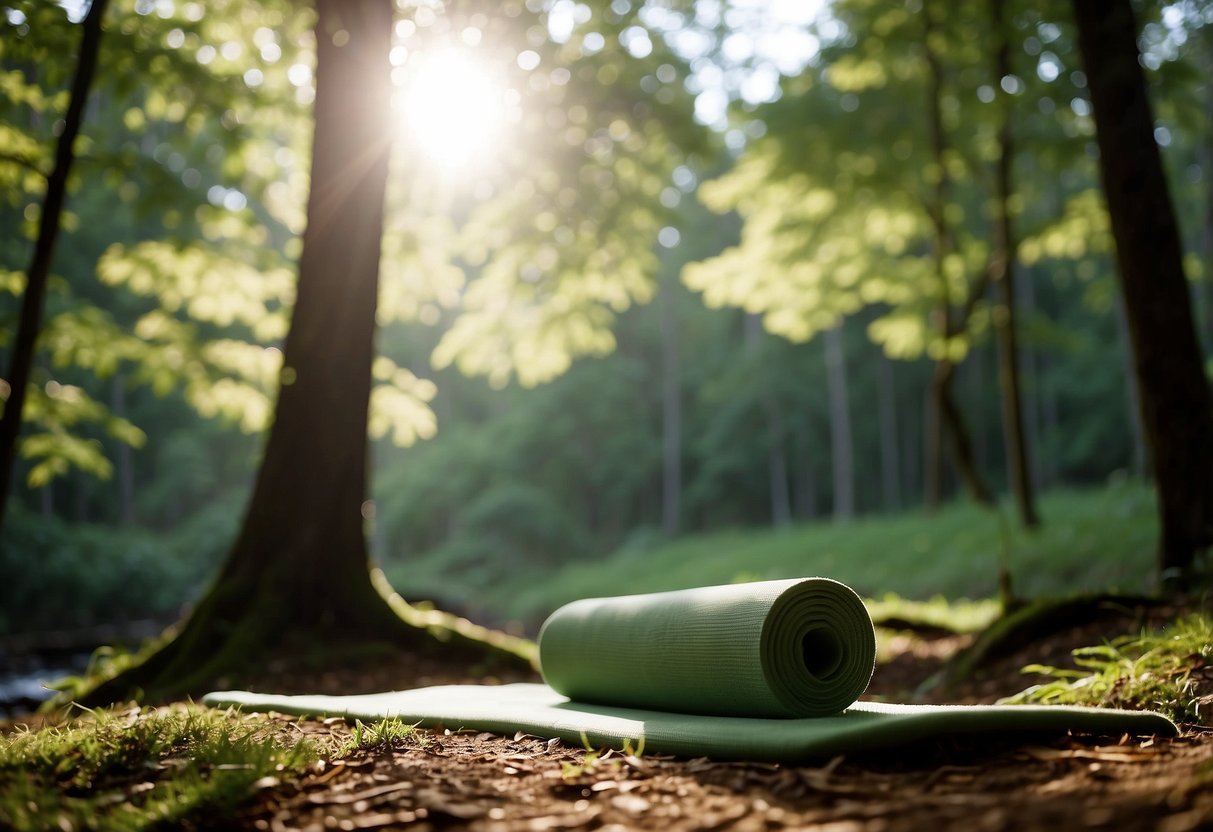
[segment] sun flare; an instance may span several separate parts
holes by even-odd
[[[397,110],[405,131],[419,152],[448,171],[477,166],[491,156],[505,126],[508,89],[468,49],[446,48],[432,53],[410,56],[407,79],[400,90]]]

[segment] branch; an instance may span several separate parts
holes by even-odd
[[[44,179],[49,179],[49,174],[38,165],[35,161],[23,156],[2,151],[0,151],[0,162],[6,162],[11,163],[35,173]]]

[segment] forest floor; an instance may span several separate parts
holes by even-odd
[[[807,766],[759,765],[593,751],[531,736],[499,737],[481,732],[421,731],[372,747],[337,753],[355,730],[340,719],[304,719],[273,715],[263,725],[287,739],[309,736],[326,753],[301,776],[262,777],[253,800],[224,818],[203,820],[202,827],[278,830],[472,828],[486,830],[716,830],[818,829],[857,830],[1105,828],[1177,831],[1213,828],[1213,731],[1191,724],[1175,739],[1055,737],[1010,737],[976,742],[954,739],[878,754],[842,756]],[[1065,665],[1074,647],[1098,643],[1142,626],[1140,615],[1115,615],[1093,624],[1066,630],[1007,654],[977,678],[946,694],[931,693],[929,701],[991,702],[1033,683],[1019,669],[1030,663]],[[360,693],[436,684],[486,681],[454,667],[405,659],[312,674],[272,667],[250,683],[253,689],[319,693]],[[907,702],[970,637],[937,632],[882,634],[884,658],[865,697]],[[1193,694],[1213,707],[1213,670],[1205,666],[1192,673]]]
[[[339,761],[323,763],[299,780],[268,786],[238,818],[240,825],[257,829],[366,829],[408,824],[414,829],[462,826],[490,830],[596,829],[749,830],[810,827],[833,830],[1008,829],[1079,828],[1152,829],[1174,832],[1213,827],[1213,731],[1189,725],[1178,739],[1101,738],[1005,739],[975,743],[958,740],[875,755],[838,757],[815,766],[758,765],[593,752],[528,736],[502,738],[482,733],[422,732],[378,750],[357,751]],[[1008,654],[974,680],[932,701],[990,702],[1023,689],[1034,680],[1020,672],[1029,663],[1066,665],[1072,648],[1101,642],[1142,625],[1140,617],[1114,614],[1099,622],[1066,630]],[[866,696],[904,702],[970,637],[934,632],[885,634],[885,655]],[[396,665],[310,679],[266,678],[272,688],[340,692],[387,690],[407,686],[472,681],[445,667]],[[350,733],[344,722],[279,718],[284,726],[323,738]],[[1206,687],[1193,693],[1213,695],[1213,673],[1207,668],[1192,677]]]

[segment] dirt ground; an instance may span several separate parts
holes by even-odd
[[[868,830],[1145,829],[1173,832],[1213,828],[1213,731],[1187,725],[1179,738],[1008,737],[977,743],[952,740],[875,756],[842,756],[811,766],[757,765],[592,752],[531,736],[499,737],[471,732],[425,731],[382,751],[322,762],[303,778],[290,782],[264,781],[255,801],[232,820],[232,828],[275,830],[470,828],[480,830],[770,830],[775,829]],[[1031,662],[1063,663],[1071,649],[1125,632],[1139,622],[1117,619],[1070,630],[1010,654],[962,689],[926,698],[930,701],[990,702],[1032,683],[1018,669]],[[271,669],[258,687],[267,690],[348,693],[470,681],[451,668],[403,662],[304,678]],[[915,694],[948,656],[964,645],[965,636],[884,634],[889,661],[879,666],[867,696],[900,701],[923,700]],[[328,738],[350,732],[343,722],[278,717],[283,730]]]

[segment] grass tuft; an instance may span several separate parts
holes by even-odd
[[[1072,652],[1079,670],[1031,664],[1023,672],[1052,676],[1052,681],[1034,686],[1004,701],[1015,703],[1069,704],[1157,710],[1178,722],[1213,725],[1213,673],[1209,670],[1213,655],[1213,618],[1203,613],[1180,619],[1162,630],[1121,637],[1103,645],[1080,648]]]
[[[428,743],[425,735],[416,731],[416,725],[407,723],[397,718],[390,718],[379,721],[368,723],[356,720],[351,736],[339,749],[337,756],[343,757],[360,750],[370,752],[388,750],[400,747],[411,740],[421,747]]]
[[[226,817],[251,796],[259,785],[267,785],[284,772],[302,771],[318,759],[318,750],[307,740],[277,732],[265,717],[208,709],[192,705],[179,705],[163,708],[89,712],[86,716],[62,725],[0,735],[0,828],[19,830],[66,829],[137,830],[160,826],[196,825]]]

